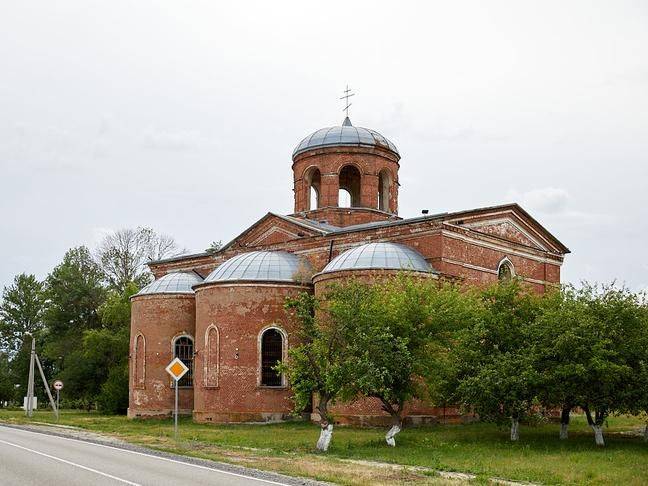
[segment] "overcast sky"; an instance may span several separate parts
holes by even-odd
[[[648,2],[641,1],[378,2],[327,2],[103,1],[3,1],[0,17],[0,287],[22,271],[44,277],[72,245],[94,245],[108,230],[144,225],[174,236],[183,247],[201,252],[214,240],[228,241],[267,212],[292,213],[291,153],[295,145],[311,131],[343,121],[341,93],[347,81],[356,92],[350,114],[354,124],[378,130],[396,144],[401,154],[400,216],[413,217],[423,209],[438,213],[517,201],[572,250],[563,267],[563,281],[624,281],[634,289],[648,288]]]

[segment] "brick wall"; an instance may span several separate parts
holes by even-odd
[[[289,387],[266,387],[260,385],[260,358],[259,339],[262,331],[271,326],[280,328],[287,334],[288,342],[283,345],[295,344],[293,330],[283,306],[286,298],[302,291],[310,291],[310,287],[287,283],[234,283],[220,282],[196,287],[196,342],[197,346],[194,420],[201,422],[231,422],[276,420],[288,417],[293,408]],[[216,336],[213,328],[217,328],[219,346],[210,345],[208,338]],[[216,364],[218,368],[216,381],[213,375]]]
[[[295,214],[310,209],[310,186],[305,175],[312,166],[319,169],[321,178],[319,200],[319,207],[338,207],[339,174],[343,167],[351,165],[357,168],[361,175],[360,200],[359,207],[378,209],[379,173],[386,170],[390,175],[389,194],[389,213],[398,214],[398,181],[399,157],[391,152],[380,148],[358,147],[332,147],[317,149],[305,152],[296,156],[293,163],[295,203]]]
[[[129,381],[129,417],[168,415],[174,410],[174,390],[172,386],[172,380],[165,369],[173,358],[173,341],[176,336],[185,335],[194,336],[195,324],[195,303],[193,295],[157,294],[132,298],[131,317],[131,339],[129,361],[130,368]],[[193,388],[179,388],[179,411],[188,415],[193,409]],[[145,352],[136,349],[135,344],[141,334],[145,347]],[[138,361],[142,354],[146,356],[144,366]],[[138,378],[143,376],[143,384]]]

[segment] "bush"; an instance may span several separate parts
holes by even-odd
[[[107,380],[102,384],[100,393],[97,398],[97,405],[99,410],[104,413],[113,414],[122,414],[126,413],[128,405],[128,365],[125,363],[120,365],[115,366],[110,369]]]

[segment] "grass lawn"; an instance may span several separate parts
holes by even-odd
[[[389,468],[373,468],[360,463],[348,463],[343,460],[374,461],[477,474],[479,483],[491,477],[548,484],[591,484],[648,485],[648,444],[638,436],[625,433],[639,430],[644,424],[634,417],[611,417],[605,430],[607,447],[597,449],[590,430],[582,417],[573,417],[569,441],[558,441],[558,424],[521,426],[519,443],[510,443],[507,430],[490,424],[446,425],[406,429],[397,436],[397,448],[389,448],[382,439],[386,430],[336,427],[328,454],[314,453],[314,446],[319,432],[316,425],[300,422],[264,425],[228,425],[194,424],[189,418],[180,420],[180,442],[173,441],[172,420],[152,420],[134,421],[122,416],[106,416],[94,413],[63,411],[60,423],[118,437],[127,441],[163,450],[268,469],[346,484],[391,484],[406,482],[438,483],[443,480],[414,471],[393,471]],[[23,412],[0,410],[0,422],[27,423]],[[52,413],[41,411],[35,414],[33,421],[53,422]]]

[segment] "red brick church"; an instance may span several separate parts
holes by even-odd
[[[289,416],[292,410],[290,384],[271,368],[282,359],[293,342],[293,331],[283,308],[285,298],[302,291],[321,293],[323,286],[352,277],[370,278],[404,271],[473,284],[489,283],[508,275],[516,275],[541,292],[560,281],[560,268],[568,249],[517,204],[403,218],[398,215],[399,170],[401,157],[395,145],[377,131],[353,126],[348,116],[341,126],[320,129],[304,138],[293,151],[294,211],[291,215],[267,214],[217,251],[176,257],[149,263],[156,279],[132,298],[129,417],[168,415],[174,408],[174,388],[164,367],[177,356],[192,370],[179,382],[180,409],[201,422],[235,422],[281,420]],[[378,405],[366,400],[337,406],[334,411],[340,421],[360,423],[379,421],[385,414]],[[406,410],[412,422],[434,420],[440,410],[414,403]]]

